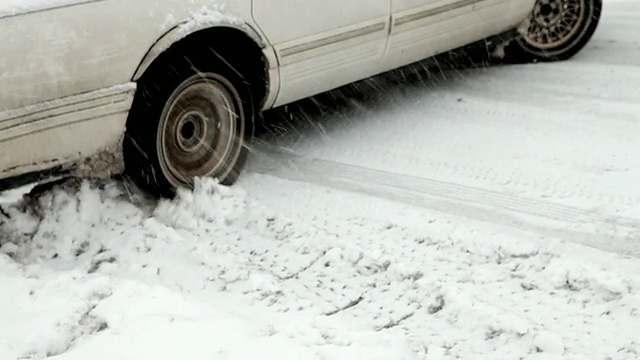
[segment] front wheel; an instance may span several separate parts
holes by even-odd
[[[510,62],[555,61],[567,60],[577,54],[588,42],[596,31],[602,11],[602,0],[538,0],[527,22],[527,26],[522,36],[511,43],[505,48],[505,61]]]

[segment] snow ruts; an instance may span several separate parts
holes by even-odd
[[[559,204],[465,185],[368,168],[315,158],[303,157],[289,151],[261,144],[253,149],[256,158],[249,171],[293,181],[311,183],[317,185],[327,186],[340,190],[361,193],[449,214],[512,227],[541,235],[550,236],[595,247],[605,251],[611,251],[611,242],[616,241],[617,253],[640,257],[640,223],[635,219],[628,217],[604,214],[596,210],[588,210]]]

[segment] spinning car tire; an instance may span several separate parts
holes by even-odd
[[[178,187],[192,187],[196,177],[215,177],[221,184],[230,185],[236,181],[245,163],[249,144],[253,136],[254,107],[249,88],[225,62],[215,57],[204,58],[201,54],[190,56],[167,56],[146,73],[139,83],[139,87],[128,121],[124,145],[126,172],[137,184],[155,196],[172,197]]]

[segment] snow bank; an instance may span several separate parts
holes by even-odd
[[[36,208],[15,205],[5,210],[12,216],[1,224],[0,286],[3,290],[0,299],[0,354],[2,359],[37,358],[59,354],[59,359],[174,359],[178,357],[242,359],[350,359],[543,358],[592,359],[594,354],[632,359],[640,350],[635,337],[639,330],[638,261],[561,243],[543,246],[537,240],[499,235],[459,223],[440,223],[433,219],[412,227],[391,221],[379,222],[345,217],[340,212],[309,218],[311,211],[294,204],[294,216],[268,207],[239,188],[219,187],[212,179],[198,182],[194,191],[181,191],[175,200],[154,203],[134,194],[118,183],[99,187],[86,182],[75,188],[59,189],[41,197]],[[394,211],[393,204],[369,203],[361,198],[355,208],[347,195],[326,193],[325,197],[347,211],[384,207],[385,213]],[[297,203],[314,188],[303,188],[293,197]]]

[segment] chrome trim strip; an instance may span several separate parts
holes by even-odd
[[[437,15],[481,2],[486,0],[461,0],[454,3],[438,7],[399,17],[395,20],[394,25],[399,26],[412,22],[420,20]]]
[[[280,56],[285,57],[319,48],[336,43],[338,43],[384,30],[386,27],[386,22],[381,22],[372,25],[330,36],[306,43],[293,46],[280,50]]]

